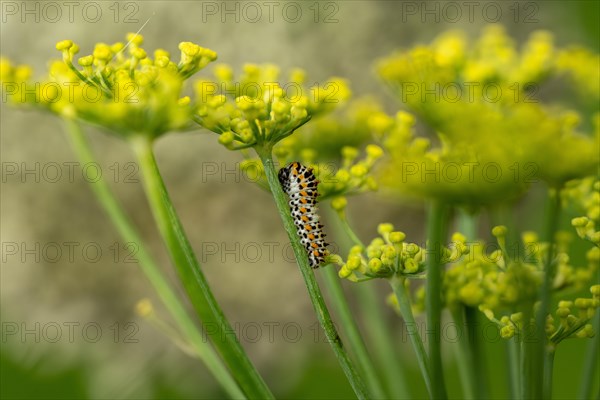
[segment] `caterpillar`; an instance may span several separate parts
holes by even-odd
[[[289,204],[292,218],[297,229],[297,233],[301,240],[302,245],[306,248],[310,265],[313,268],[317,268],[324,263],[326,256],[330,254],[326,247],[328,244],[324,239],[326,235],[322,231],[323,226],[319,221],[319,217],[317,213],[317,190],[318,182],[311,168],[306,167],[298,162],[293,162],[280,169],[278,176],[279,181],[284,191],[290,197]]]

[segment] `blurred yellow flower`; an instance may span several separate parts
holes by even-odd
[[[471,45],[460,32],[448,32],[435,39],[430,46],[419,46],[383,59],[377,64],[378,73],[397,95],[437,136],[437,141],[417,137],[410,126],[396,118],[378,116],[374,132],[383,131],[390,158],[383,169],[382,184],[407,194],[444,199],[450,202],[479,205],[500,202],[519,196],[529,184],[541,180],[554,187],[559,187],[569,180],[584,177],[595,173],[600,162],[600,135],[582,132],[579,127],[580,115],[561,107],[542,104],[534,95],[539,84],[556,70],[556,51],[551,34],[544,31],[534,32],[519,51],[501,27],[494,26],[487,29],[479,40]]]

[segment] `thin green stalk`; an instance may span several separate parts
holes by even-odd
[[[443,254],[442,255],[443,242],[446,236],[447,218],[448,218],[446,206],[442,203],[434,200],[432,201],[429,209],[427,225],[427,271],[426,294],[427,326],[429,350],[429,361],[430,379],[432,387],[432,398],[439,399],[443,399],[447,398],[442,366],[441,345],[441,317],[442,309],[441,294],[442,266],[441,262]]]
[[[468,362],[462,371],[463,374],[468,374],[469,376],[464,378],[464,382],[470,382],[471,387],[467,390],[472,394],[473,398],[488,398],[487,390],[488,384],[487,370],[482,345],[477,332],[477,319],[479,311],[472,307],[463,307],[464,313],[464,320],[457,324],[465,333],[459,342],[459,346],[465,346],[459,357],[466,353],[469,356],[464,361]],[[461,208],[459,211],[459,220],[458,218],[459,231],[465,235],[468,243],[473,243],[477,240],[478,222],[478,213],[469,211]],[[463,315],[463,311],[459,311],[461,318]]]
[[[472,368],[475,374],[475,391],[475,398],[488,398],[489,396],[487,391],[488,385],[488,379],[486,361],[484,357],[484,351],[480,337],[477,332],[477,327],[480,326],[478,320],[479,310],[472,307],[465,307],[465,323],[469,337],[469,343],[471,351],[473,365]]]
[[[478,232],[479,214],[476,212],[470,212],[462,208],[458,208],[458,231],[462,233],[466,237],[468,242],[476,241],[478,237]]]
[[[455,354],[459,371],[461,382],[463,389],[463,396],[468,399],[482,398],[480,397],[476,397],[477,389],[477,381],[473,357],[472,349],[470,345],[470,340],[469,331],[465,322],[465,307],[460,306],[460,308],[452,312],[452,317],[458,329],[460,329],[462,333],[459,337],[457,344]]]
[[[104,179],[100,177],[97,181],[90,185],[96,196],[116,227],[120,235],[125,242],[137,244],[136,258],[138,259],[140,267],[158,294],[160,298],[173,317],[180,329],[199,358],[206,364],[208,368],[229,395],[233,398],[244,398],[244,395],[210,344],[206,342],[198,328],[190,318],[183,304],[170,286],[144,244],[140,236],[129,220],[126,214]],[[97,163],[88,142],[80,126],[76,121],[66,120],[67,131],[74,151],[82,164]]]
[[[382,399],[386,397],[375,367],[372,361],[357,324],[344,295],[340,279],[333,267],[326,267],[323,271],[325,286],[327,290],[331,295],[332,303],[336,312],[340,319],[341,325],[347,337],[352,350],[356,356],[357,364],[360,371],[365,377],[367,385],[374,398],[378,398]]]
[[[523,326],[520,335],[520,341],[521,345],[520,354],[520,365],[521,377],[520,381],[521,385],[520,396],[521,400],[536,400],[541,398],[541,379],[538,383],[536,379],[536,373],[541,372],[541,365],[537,366],[535,359],[537,355],[535,352],[536,342],[535,338],[536,330],[535,325],[531,323],[532,313],[528,307],[523,312]],[[540,392],[538,397],[533,396],[535,392]],[[536,372],[536,367],[539,368]],[[536,384],[539,387],[535,388]]]
[[[387,322],[386,317],[382,310],[385,305],[380,301],[379,292],[377,292],[374,282],[365,282],[357,286],[357,291],[360,307],[364,316],[369,335],[372,340],[372,346],[376,355],[383,368],[383,373],[386,377],[387,386],[392,398],[397,399],[412,399],[406,377],[406,372],[401,361],[397,356],[396,345],[392,337],[391,328]]]
[[[507,226],[506,247],[509,255],[515,259],[519,259],[528,262],[523,257],[522,245],[518,233],[518,229],[510,204],[503,203],[491,211],[490,215],[493,225],[503,225]],[[523,398],[523,389],[524,385],[522,382],[523,377],[522,348],[522,337],[529,337],[522,334],[518,337],[513,337],[507,341],[507,354],[509,366],[508,374],[510,390],[513,399]]]
[[[519,391],[521,386],[520,381],[520,365],[519,363],[520,357],[519,353],[520,351],[518,339],[514,337],[506,341],[508,364],[508,368],[510,391],[512,399],[516,399],[520,398],[520,393]]]
[[[585,357],[579,394],[579,399],[588,399],[592,397],[592,389],[594,381],[598,376],[595,372],[597,368],[599,356],[598,354],[599,346],[599,340],[593,337],[588,343]],[[597,332],[600,330],[600,312],[597,311],[593,321],[594,331]]]
[[[412,312],[411,306],[406,291],[405,282],[405,278],[399,276],[395,276],[390,279],[390,283],[399,305],[401,315],[405,322],[406,328],[415,352],[420,369],[430,398],[434,397],[434,391],[435,381],[431,381],[431,373],[428,358]]]
[[[545,331],[546,319],[550,305],[551,299],[552,282],[554,281],[556,264],[553,262],[554,256],[554,238],[558,225],[558,221],[560,210],[560,188],[549,192],[542,240],[548,244],[544,261],[544,278],[539,297],[540,299],[540,306],[535,316],[535,340],[532,344],[532,363],[529,373],[532,374],[531,385],[526,391],[527,395],[534,399],[539,399],[542,395],[542,384],[546,369],[552,367],[547,364],[547,360],[544,356],[547,341]]]
[[[217,329],[207,329],[208,334],[238,383],[249,398],[265,399],[274,397],[249,359],[214,296],[202,271],[172,204],[157,166],[152,149],[152,143],[150,139],[141,135],[132,138],[131,143],[137,158],[143,179],[144,188],[155,220],[184,287],[196,311],[205,325]]]
[[[262,147],[257,147],[256,150],[262,162],[268,183],[282,221],[291,243],[298,264],[308,290],[309,295],[319,321],[325,332],[327,338],[341,366],[357,397],[363,399],[371,397],[368,393],[363,379],[357,372],[347,353],[337,332],[325,303],[312,269],[309,265],[306,251],[302,245],[296,232],[296,228],[289,211],[288,200],[279,183],[273,160],[270,146],[266,145]]]
[[[361,315],[364,319],[366,328],[375,354],[379,362],[383,366],[382,371],[386,378],[387,388],[393,399],[407,399],[411,397],[406,379],[406,372],[397,356],[395,349],[396,345],[391,333],[391,329],[382,310],[385,305],[381,304],[379,294],[373,282],[364,282],[355,286]],[[331,216],[331,227],[341,247],[351,247],[345,243],[349,240],[355,244],[364,247],[364,245],[349,225],[346,217],[337,213],[332,213],[330,208],[325,209]],[[348,239],[344,240],[344,233]]]
[[[543,399],[551,399],[552,395],[553,372],[554,358],[555,354],[555,350],[554,346],[547,346],[544,356],[544,363],[543,390]]]

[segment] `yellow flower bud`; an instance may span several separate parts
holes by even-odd
[[[293,119],[297,120],[301,120],[305,119],[308,115],[306,108],[297,106],[298,105],[295,105],[291,107],[291,115]]]
[[[383,264],[381,260],[377,258],[372,258],[374,259],[370,259],[368,265],[369,269],[374,273],[376,273],[380,271],[383,266]]]
[[[390,232],[389,237],[389,241],[394,244],[403,242],[405,240],[406,236],[406,234],[400,231],[393,231],[395,232]]]
[[[561,318],[567,318],[570,313],[570,308],[560,307],[557,310],[556,315]]]
[[[354,245],[350,250],[349,254],[361,254],[363,250],[362,246],[358,245]]]
[[[348,171],[344,169],[339,169],[336,173],[334,178],[336,182],[341,184],[344,185],[349,181],[350,177],[350,175]]]
[[[348,146],[344,146],[341,151],[342,155],[342,157],[346,160],[351,161],[355,159],[358,155],[358,150],[354,147]]]
[[[416,122],[415,117],[411,114],[407,112],[403,111],[399,111],[396,115],[396,118],[399,124],[403,126],[413,126]]]
[[[377,230],[379,234],[383,236],[386,234],[388,234],[393,231],[394,228],[392,224],[390,223],[381,223],[380,225],[379,223]]]
[[[234,141],[235,140],[234,133],[230,131],[226,131],[221,134],[218,139],[219,143],[223,144],[223,145],[227,146],[231,145]]]
[[[559,301],[558,306],[560,308],[571,308],[573,306],[573,302],[571,301],[566,301],[562,300],[564,301]]]
[[[144,298],[137,303],[135,309],[137,314],[143,317],[146,317],[150,315],[154,312],[153,306],[150,300],[146,298]]]
[[[360,178],[364,177],[368,172],[368,170],[364,165],[360,164],[356,164],[351,167],[350,171],[351,175],[356,176],[354,177]]]
[[[331,205],[334,210],[339,212],[344,210],[345,209],[347,205],[347,201],[345,197],[339,196],[340,197],[336,197],[331,201]]]
[[[410,274],[418,272],[419,266],[417,262],[413,259],[411,258],[407,258],[404,262],[404,271],[409,274]]]
[[[367,257],[370,258],[377,258],[381,257],[382,253],[382,251],[380,247],[373,247],[369,246],[367,249]]]
[[[497,238],[506,236],[507,230],[506,226],[501,225],[499,226],[495,226],[492,230],[492,232],[493,236],[497,237]]]
[[[93,53],[93,55],[95,59],[107,62],[108,61],[112,58],[112,53],[109,46],[107,44],[103,43],[98,43],[95,47]]]
[[[65,50],[69,50],[73,45],[73,42],[70,40],[65,40],[57,42],[56,47],[57,50],[61,51]]]
[[[137,59],[140,60],[144,59],[148,56],[147,55],[144,49],[140,48],[133,48],[131,51],[132,56]]]
[[[348,278],[352,273],[352,271],[345,266],[343,266],[338,272],[338,276],[343,279],[346,278]]]
[[[128,43],[132,44],[136,46],[140,46],[143,42],[143,36],[137,33],[127,33],[126,38],[128,42]]]
[[[272,103],[272,105],[271,109],[273,113],[280,116],[288,113],[290,108],[289,104],[285,102],[281,101],[277,101]]]
[[[512,325],[506,325],[501,328],[500,333],[502,338],[508,339],[512,338],[515,334],[515,327]]]
[[[83,67],[88,67],[93,65],[94,57],[91,55],[87,55],[89,56],[80,57],[78,60],[78,64]]]
[[[537,233],[532,231],[526,231],[522,233],[522,239],[525,244],[531,243],[535,243],[539,241],[539,239]]]
[[[362,262],[360,256],[354,255],[352,256],[350,256],[347,261],[346,267],[351,270],[355,270],[359,268],[361,266]]]

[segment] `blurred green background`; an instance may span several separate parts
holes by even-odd
[[[69,163],[76,162],[57,119],[49,115],[9,108],[1,102],[1,142],[2,174],[1,211],[1,398],[214,398],[223,395],[201,363],[183,353],[158,329],[134,313],[135,304],[143,297],[155,298],[145,278],[127,256],[129,252],[92,195],[82,171],[92,177],[94,172]],[[238,69],[245,63],[276,63],[284,70],[301,66],[316,83],[332,75],[347,78],[356,97],[365,94],[379,95],[390,112],[400,108],[372,72],[372,62],[396,49],[428,42],[440,32],[462,28],[475,38],[490,21],[502,23],[513,38],[523,40],[532,31],[543,29],[552,31],[559,46],[575,42],[599,51],[598,1],[478,2],[471,16],[463,3],[457,1],[462,17],[451,13],[456,7],[445,2],[362,1],[278,2],[126,1],[58,2],[2,2],[1,53],[13,61],[32,65],[36,76],[44,71],[48,60],[61,56],[54,48],[56,41],[70,38],[79,44],[83,54],[89,53],[95,43],[123,41],[126,33],[142,30],[146,49],[164,48],[175,55],[180,41],[191,41],[217,51],[220,60]],[[157,142],[157,157],[172,197],[213,289],[248,351],[278,398],[350,398],[352,393],[319,329],[271,197],[236,171],[239,155],[225,150],[211,133],[170,134]],[[142,194],[137,168],[125,142],[92,130],[91,140],[101,162],[100,169],[135,220],[156,256],[176,283]],[[419,205],[402,204],[378,194],[350,200],[349,213],[359,234],[368,240],[382,221],[391,221],[415,241],[423,240],[423,212]],[[560,345],[555,362],[555,398],[570,398],[578,387],[585,341],[573,340]],[[495,336],[486,343],[488,368],[494,399],[508,396],[504,343]],[[426,396],[407,336],[398,334],[397,352],[414,378],[414,394]],[[524,228],[537,228],[538,199],[534,191],[517,210]],[[462,396],[450,344],[445,355],[449,395],[454,398]],[[398,333],[405,328],[384,302],[389,289],[382,284],[380,305]],[[353,286],[343,282],[351,299]]]

